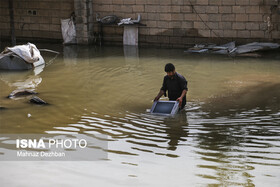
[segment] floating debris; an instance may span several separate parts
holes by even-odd
[[[30,100],[30,102],[35,104],[42,105],[46,105],[49,104],[40,98],[36,96],[33,96]]]
[[[234,49],[231,53],[234,54],[241,54],[253,52],[259,51],[263,51],[276,49],[280,47],[280,44],[274,43],[265,43],[253,42],[255,43],[251,43],[244,45],[239,46]]]
[[[19,89],[21,90],[14,90],[8,97],[8,98],[12,98],[19,97],[20,96],[31,95],[37,94],[38,93],[31,90],[23,89]]]
[[[31,43],[28,43],[24,45],[19,45],[12,47],[6,47],[4,51],[0,54],[0,69],[3,70],[27,70],[45,64],[45,62],[39,51],[35,45]]]
[[[229,54],[235,47],[235,42],[231,42],[220,46],[218,46],[215,44],[210,44],[206,45],[200,44],[201,45],[196,45],[192,48],[191,48],[184,52],[195,53],[206,53],[223,54]]]
[[[263,43],[255,42],[244,45],[241,45],[236,47],[235,42],[231,42],[226,44],[218,46],[215,44],[209,44],[205,45],[201,44],[202,45],[196,45],[192,48],[190,48],[184,52],[191,53],[201,53],[220,54],[225,54],[233,56],[252,56],[257,57],[261,56],[253,52],[263,51],[272,50],[276,49],[280,47],[280,44],[274,43]]]

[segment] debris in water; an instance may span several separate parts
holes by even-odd
[[[23,89],[19,89],[21,90],[15,90],[10,94],[9,94],[8,98],[13,98],[26,95],[33,95],[38,93],[31,90]]]
[[[35,104],[42,105],[46,105],[49,104],[40,98],[36,96],[33,96],[30,100],[30,102]]]
[[[0,54],[0,69],[3,70],[24,70],[31,69],[38,66],[45,64],[45,62],[39,51],[35,45],[31,43],[27,43],[26,45],[19,45],[12,47],[6,47],[6,49],[1,53]]]
[[[276,43],[265,43],[255,42],[243,45],[237,46],[235,46],[235,42],[231,42],[226,44],[218,46],[215,44],[209,44],[205,45],[201,44],[200,45],[196,45],[192,48],[190,48],[184,52],[191,53],[202,53],[221,54],[227,54],[233,56],[251,56],[258,57],[261,55],[256,55],[256,53],[253,54],[255,55],[251,55],[253,51],[254,52],[272,50],[276,49],[280,47],[280,44]]]
[[[280,47],[280,44],[274,43],[265,43],[253,42],[255,43],[251,43],[244,45],[239,46],[235,48],[236,49],[231,52],[233,54],[241,54],[253,52],[258,51],[263,51],[276,49]]]

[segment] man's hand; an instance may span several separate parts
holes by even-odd
[[[184,98],[180,97],[175,100],[179,102],[179,106],[181,107],[183,99]]]
[[[179,102],[179,106],[181,107],[183,99],[186,95],[187,91],[188,90],[183,90],[181,96],[175,100]]]
[[[160,96],[159,98],[158,96],[154,98],[154,102],[159,100]]]
[[[162,91],[161,89],[158,94],[154,99],[154,102],[159,100],[160,98],[164,93],[163,89]]]

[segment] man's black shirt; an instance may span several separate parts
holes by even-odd
[[[166,93],[167,90],[168,92],[168,96],[169,100],[175,100],[181,96],[183,90],[189,91],[188,90],[187,85],[187,81],[183,76],[176,72],[172,80],[167,74],[164,78],[163,83],[161,90],[162,90]],[[181,108],[182,108],[185,106],[186,102],[186,96],[184,96]]]

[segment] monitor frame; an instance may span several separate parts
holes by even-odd
[[[163,101],[157,100],[159,101],[154,101],[154,102],[150,111],[151,114],[162,115],[168,116],[177,114],[177,113],[179,110],[179,102],[177,101]],[[159,103],[174,103],[174,105],[170,113],[158,113],[154,112],[155,109],[157,104]]]

